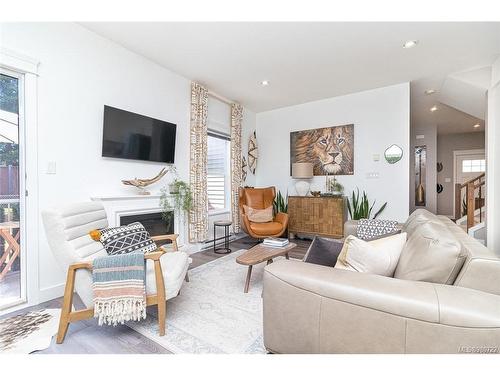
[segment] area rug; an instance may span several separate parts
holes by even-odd
[[[60,309],[43,309],[45,310],[33,311],[0,320],[0,354],[28,354],[38,350],[43,350],[50,346],[52,337],[57,333],[60,313]]]
[[[253,267],[249,293],[243,293],[247,270],[247,267],[237,264],[235,259],[246,250],[240,250],[195,268],[189,271],[190,282],[184,283],[179,296],[167,301],[167,313],[166,334],[162,337],[158,336],[158,326],[155,313],[155,307],[148,311],[148,318],[144,321],[127,323],[128,326],[152,340],[173,353],[265,353],[262,337],[262,280],[265,264],[260,264]]]

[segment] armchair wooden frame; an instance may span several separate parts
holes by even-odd
[[[72,311],[76,272],[81,269],[92,270],[92,264],[88,262],[72,263],[68,268],[67,278],[66,283],[56,343],[59,344],[63,343],[65,337],[70,323],[82,320],[90,319],[94,317],[94,308],[89,308],[80,310]],[[159,336],[165,336],[166,304],[166,294],[163,275],[160,261],[160,257],[167,252],[160,248],[161,250],[145,254],[145,259],[153,260],[154,265],[156,288],[157,293],[153,295],[146,295],[146,302],[147,306],[157,305],[158,313]],[[163,240],[172,240],[173,251],[178,251],[178,247],[177,242],[178,234],[170,234],[150,237],[156,242]],[[189,280],[186,273],[186,281],[190,281]]]

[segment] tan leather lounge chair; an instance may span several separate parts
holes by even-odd
[[[278,237],[282,235],[287,228],[288,222],[288,215],[285,213],[277,213],[272,222],[261,223],[251,222],[245,214],[243,207],[245,205],[255,209],[264,209],[272,206],[276,195],[275,187],[269,187],[267,188],[240,188],[239,193],[239,200],[240,220],[243,231],[253,238],[260,239],[268,237]]]

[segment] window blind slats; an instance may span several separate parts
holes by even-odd
[[[220,209],[224,209],[226,205],[228,191],[227,190],[227,181],[226,177],[228,174],[228,146],[229,142],[226,136],[209,133],[207,141],[208,148],[207,157],[207,183],[209,206],[209,210]]]

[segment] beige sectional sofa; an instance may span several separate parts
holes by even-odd
[[[500,258],[468,235],[448,218],[434,215],[424,210],[416,210],[401,227],[407,233],[408,237],[393,278],[293,261],[279,261],[265,267],[263,296],[264,308],[264,343],[268,351],[279,353],[500,353]],[[346,227],[347,234],[355,232],[355,223],[347,222]]]

